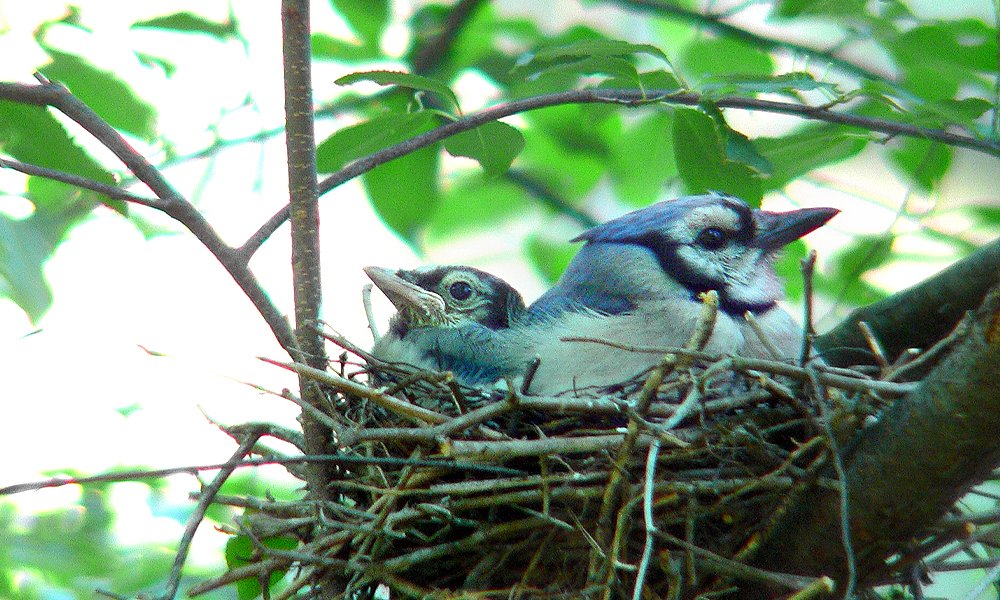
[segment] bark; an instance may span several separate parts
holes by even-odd
[[[1000,281],[1000,238],[932,277],[877,303],[858,309],[831,331],[816,338],[815,344],[829,364],[841,366],[873,363],[868,344],[858,328],[858,321],[865,321],[870,325],[891,362],[908,348],[927,348],[952,330],[965,313],[979,305],[988,290]]]
[[[994,288],[976,314],[969,332],[929,374],[915,391],[891,405],[875,423],[860,433],[849,451],[842,452],[854,562],[859,587],[875,582],[888,575],[886,560],[923,534],[972,486],[986,479],[1000,458],[1000,368],[1000,288]],[[792,507],[759,547],[751,563],[757,567],[806,575],[829,575],[838,581],[839,594],[843,595],[850,561],[841,537],[840,493],[817,488]],[[771,591],[757,589],[746,598],[771,598]]]

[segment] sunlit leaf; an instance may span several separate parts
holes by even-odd
[[[953,153],[953,149],[939,142],[924,139],[906,138],[901,140],[888,151],[894,165],[901,169],[908,179],[914,183],[924,192],[932,191],[950,167]]]
[[[139,97],[128,84],[111,72],[99,69],[83,57],[58,51],[51,48],[45,48],[52,61],[41,67],[40,71],[50,79],[64,84],[80,99],[112,126],[144,140],[150,141],[156,137],[156,111],[154,107]]]
[[[62,235],[54,237],[52,231],[48,230],[44,221],[35,218],[19,221],[14,220],[4,215],[0,215],[0,292],[9,297],[26,313],[33,322],[37,322],[51,305],[52,296],[43,272],[43,267]]]
[[[563,45],[545,47],[535,52],[532,60],[545,61],[551,61],[564,58],[581,57],[620,57],[641,54],[646,54],[667,61],[665,54],[658,48],[649,44],[635,44],[627,41],[606,39],[583,40]]]
[[[380,55],[379,49],[363,44],[349,42],[323,33],[313,33],[311,37],[311,53],[314,58],[320,60],[334,60],[350,62],[357,62],[377,59]]]
[[[677,175],[677,167],[674,156],[672,128],[674,123],[671,114],[665,111],[657,111],[633,123],[625,129],[619,141],[612,149],[611,174],[615,192],[623,200],[634,205],[645,205],[655,200],[660,194],[668,180]]]
[[[515,215],[522,214],[532,204],[532,199],[524,187],[502,178],[496,179],[489,179],[477,174],[463,179],[444,191],[439,204],[427,226],[427,238],[430,242],[442,240],[451,237],[494,228],[508,220]]]
[[[419,111],[414,113],[385,113],[365,122],[340,129],[320,144],[317,149],[317,162],[319,171],[325,173],[336,171],[355,159],[368,155],[394,145],[430,129],[434,120],[433,114],[427,111]]]
[[[256,555],[257,550],[249,537],[242,535],[232,536],[227,542],[225,549],[225,557],[227,565],[231,570],[251,563]],[[260,597],[262,593],[260,581],[255,575],[237,581],[236,586],[239,600],[250,600]],[[291,537],[283,536],[262,539],[261,543],[266,547],[278,550],[294,550],[298,545],[297,540]],[[272,589],[283,577],[287,569],[276,569],[269,574],[268,586]]]
[[[755,147],[772,164],[772,170],[765,182],[769,189],[780,189],[785,187],[789,182],[818,168],[836,163],[857,155],[870,141],[862,135],[835,125],[822,124],[805,126],[781,137],[761,137],[754,140]]]
[[[725,154],[724,141],[712,119],[700,111],[689,109],[677,109],[673,129],[673,145],[678,171],[689,193],[701,193],[709,191],[718,191],[735,195],[754,205],[759,205],[763,194],[763,187],[760,179],[747,165],[728,159]]]
[[[332,7],[343,17],[360,40],[367,46],[377,48],[382,33],[388,23],[391,13],[390,0],[331,0]]]
[[[374,209],[387,226],[408,242],[416,246],[418,233],[421,227],[429,221],[439,201],[438,178],[439,146],[435,144],[379,166],[363,176],[363,181]]]
[[[726,75],[739,75],[745,77],[768,77],[774,72],[774,61],[768,53],[757,47],[748,43],[728,38],[712,38],[702,37],[694,40],[686,46],[679,59],[678,69],[690,83],[696,84],[708,78]]]
[[[348,74],[334,81],[339,85],[349,85],[360,82],[372,82],[383,86],[396,85],[420,91],[424,91],[437,94],[448,100],[455,108],[459,110],[459,102],[453,91],[445,84],[437,80],[419,75],[401,72],[389,71],[368,71]]]
[[[131,28],[146,28],[168,30],[184,33],[192,33],[208,35],[223,40],[236,36],[239,30],[233,22],[227,21],[222,23],[210,20],[190,12],[180,12],[169,15],[138,21],[132,24]]]
[[[546,282],[553,283],[559,278],[575,254],[579,251],[579,246],[562,242],[554,242],[538,235],[529,235],[525,242],[525,251],[531,263]]]
[[[837,85],[830,83],[817,81],[812,74],[804,72],[796,72],[770,76],[721,75],[710,77],[698,85],[698,91],[709,97],[714,98],[730,95],[753,96],[751,95],[770,93],[775,94],[779,93],[793,95],[799,92],[806,92],[818,90],[824,90],[831,96],[838,94]]]
[[[446,139],[444,143],[445,149],[454,156],[462,156],[472,158],[479,162],[488,176],[496,176],[505,172],[510,166],[515,157],[523,150],[525,142],[523,136],[517,128],[502,122],[494,121]]]

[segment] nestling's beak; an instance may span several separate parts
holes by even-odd
[[[364,268],[365,272],[372,281],[389,299],[401,314],[409,321],[416,321],[420,323],[437,323],[443,320],[445,309],[445,301],[437,294],[427,290],[400,276],[406,272],[379,267],[369,266]]]
[[[756,223],[756,234],[752,242],[753,245],[766,250],[776,250],[806,235],[824,224],[841,211],[837,209],[826,207],[800,209],[787,212],[774,212],[759,210],[753,211]]]

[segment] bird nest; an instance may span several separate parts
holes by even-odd
[[[271,561],[266,575],[297,564],[298,570],[280,597],[299,597],[305,587],[322,586],[326,598],[659,598],[742,597],[736,590],[747,581],[788,589],[829,585],[829,581],[782,575],[746,566],[792,501],[816,486],[839,489],[830,469],[834,450],[886,404],[914,386],[822,365],[798,366],[781,361],[705,355],[696,340],[686,348],[664,349],[609,347],[607,351],[656,353],[656,366],[637,377],[602,390],[575,390],[552,398],[528,395],[513,381],[490,390],[464,388],[447,373],[421,372],[381,362],[336,334],[326,336],[344,349],[339,362],[326,372],[296,365],[298,372],[321,385],[329,402],[325,408],[307,408],[314,418],[335,432],[337,455],[346,458],[329,469],[327,498],[310,503],[262,503],[242,519],[239,530],[256,541],[256,563]],[[262,541],[279,529],[300,539],[294,552],[271,550]]]

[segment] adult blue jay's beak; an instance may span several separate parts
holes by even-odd
[[[389,299],[401,315],[406,315],[408,321],[433,326],[439,324],[444,321],[445,302],[439,295],[401,277],[399,271],[381,267],[369,266],[364,268],[365,272],[372,281]]]
[[[802,237],[823,225],[841,211],[835,208],[823,207],[802,209],[786,212],[773,212],[761,210],[755,210],[754,215],[756,230],[752,245],[767,250],[776,250]]]

